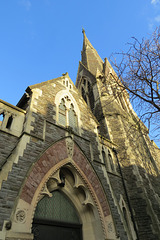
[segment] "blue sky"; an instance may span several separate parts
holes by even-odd
[[[34,84],[61,76],[63,73],[68,72],[73,82],[75,82],[78,67],[78,63],[81,57],[81,52],[83,40],[82,31],[82,26],[85,30],[87,36],[102,58],[109,57],[113,52],[117,52],[126,48],[126,42],[130,41],[130,37],[134,36],[140,39],[150,34],[160,22],[160,0],[136,0],[132,1],[126,0],[98,0],[100,1],[90,0],[61,0],[57,1],[53,0],[0,0],[0,81],[1,85],[0,90],[0,98],[12,104],[16,105],[28,86]]]
[[[24,93],[27,86],[46,81],[60,76],[67,71],[75,84],[79,61],[81,58],[81,53],[83,41],[82,27],[85,29],[87,37],[98,52],[102,59],[110,57],[112,53],[119,52],[127,47],[126,43],[130,41],[133,36],[140,40],[144,37],[148,37],[160,23],[160,0],[101,0],[97,1],[93,0],[34,0],[1,0],[0,3],[0,86],[0,98],[14,105],[16,105]]]

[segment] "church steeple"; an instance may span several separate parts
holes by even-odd
[[[81,60],[82,63],[95,77],[97,73],[97,71],[102,72],[103,70],[103,62],[102,60],[95,49],[94,48],[86,36],[85,30],[84,29],[82,30],[83,36],[83,48],[81,54],[82,59]]]

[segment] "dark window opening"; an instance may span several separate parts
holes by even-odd
[[[10,116],[7,123],[6,128],[9,129],[10,129],[13,121],[13,117],[11,116]]]
[[[103,163],[106,164],[106,155],[103,149],[102,151]]]
[[[92,89],[89,93],[89,98],[91,110],[93,111],[94,107],[94,97]]]
[[[87,98],[86,97],[84,88],[82,86],[82,96],[86,103],[87,103]]]
[[[108,149],[108,155],[110,166],[112,171],[114,171],[113,161],[110,151]]]
[[[91,85],[89,81],[88,83],[88,92],[92,91],[91,90]]]

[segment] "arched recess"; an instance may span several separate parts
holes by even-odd
[[[128,239],[134,240],[138,239],[137,238],[134,228],[130,213],[130,211],[128,209],[126,202],[124,200],[122,195],[120,195],[120,199],[119,203],[122,214],[123,219],[124,223],[124,226],[126,230],[128,237]]]
[[[68,197],[59,189],[52,191],[52,197],[46,196],[43,197],[39,202],[36,208],[36,209],[32,226],[32,232],[34,236],[34,240],[35,239],[43,240],[46,239],[46,231],[47,233],[47,238],[48,240],[52,240],[54,235],[55,239],[59,240],[70,239],[81,240],[82,238],[82,226],[80,222],[79,217],[76,210],[74,206]]]
[[[54,144],[44,152],[31,168],[28,176],[21,190],[17,205],[12,218],[12,228],[10,232],[13,232],[19,234],[23,233],[24,239],[32,239],[33,235],[31,231],[36,207],[39,201],[46,196],[51,198],[54,191],[59,191],[65,195],[72,203],[78,214],[82,228],[83,240],[93,240],[116,239],[114,226],[108,203],[101,184],[91,165],[77,145],[70,136]],[[65,178],[65,183],[63,182]]]
[[[95,97],[93,92],[93,88],[91,80],[87,77],[86,76],[82,76],[80,86],[81,86],[80,88],[82,96],[86,103],[88,104],[92,111],[94,110],[95,102]]]

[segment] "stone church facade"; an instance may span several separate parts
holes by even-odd
[[[160,154],[159,150],[147,135],[147,129],[138,118],[130,103],[128,93],[122,90],[115,73],[107,59],[103,62],[87,38],[83,30],[84,38],[83,42],[82,57],[79,65],[75,87],[67,72],[58,78],[30,86],[26,90],[16,107],[0,99],[0,115],[1,119],[0,126],[0,240],[28,240],[32,239],[39,240],[43,239],[70,240],[156,240],[160,239],[160,181],[159,177],[160,163]]]

